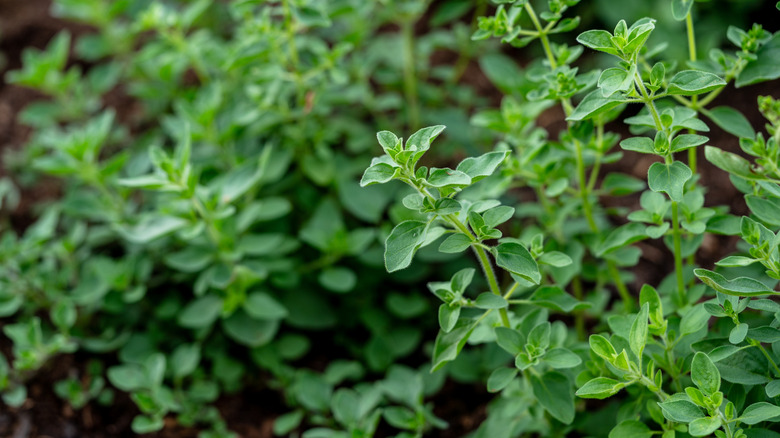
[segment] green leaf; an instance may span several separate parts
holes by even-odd
[[[565,348],[553,348],[546,352],[543,359],[546,364],[555,369],[564,369],[576,367],[582,363],[582,361],[580,357],[571,351]]]
[[[729,342],[733,344],[739,344],[744,340],[748,333],[749,325],[745,323],[740,323],[735,326],[731,331],[729,335]]]
[[[164,422],[162,416],[156,416],[136,415],[131,424],[131,429],[137,434],[146,434],[160,430],[164,428]]]
[[[357,283],[357,276],[354,271],[345,267],[336,266],[326,268],[321,271],[318,277],[319,283],[328,290],[339,293],[345,293],[351,291]]]
[[[283,436],[287,435],[298,427],[302,422],[304,415],[303,410],[297,410],[279,416],[274,420],[273,427],[273,433],[277,436]]]
[[[621,68],[609,68],[602,72],[598,80],[597,86],[602,92],[602,97],[608,97],[619,91],[627,91],[634,83],[633,73]]]
[[[590,335],[589,339],[589,343],[590,347],[593,352],[607,361],[611,363],[617,355],[617,353],[614,347],[608,339],[601,335],[594,334],[596,335]]]
[[[699,407],[690,401],[685,399],[680,399],[674,400],[670,399],[659,404],[665,417],[672,421],[683,423],[689,423],[697,419],[705,417],[704,415]]]
[[[651,165],[648,171],[648,187],[655,192],[665,192],[673,201],[682,202],[683,198],[683,192],[685,183],[692,177],[692,171],[688,166],[678,160],[670,164],[656,162]]]
[[[460,352],[477,325],[472,319],[460,319],[449,333],[441,332],[438,334],[435,342],[432,360],[432,372],[441,369],[446,363],[455,359]]]
[[[701,145],[705,143],[709,140],[708,137],[703,136],[694,134],[682,134],[677,136],[672,140],[671,147],[671,152],[675,153],[694,147]]]
[[[459,233],[451,235],[444,240],[439,246],[438,250],[443,253],[458,253],[464,251],[470,247],[472,243],[472,241],[467,235]]]
[[[125,392],[130,392],[148,387],[150,383],[143,368],[137,364],[126,364],[109,367],[107,371],[107,376],[112,385]]]
[[[766,393],[768,397],[773,398],[780,396],[780,380],[773,380],[766,385],[765,390]]]
[[[474,306],[481,309],[497,309],[506,308],[508,304],[507,300],[502,297],[502,296],[494,294],[490,292],[484,292],[478,296],[474,302]]]
[[[704,269],[695,269],[694,273],[701,281],[719,292],[729,295],[748,297],[750,296],[771,295],[776,295],[780,293],[776,292],[757,280],[747,277],[738,277],[730,281],[718,273]]]
[[[748,120],[742,113],[731,107],[727,106],[720,106],[718,107],[703,111],[705,115],[709,117],[715,124],[725,131],[738,137],[751,138],[755,138],[755,132],[751,124]]]
[[[647,425],[640,421],[636,420],[625,420],[612,429],[607,438],[653,438],[654,433]]]
[[[496,249],[496,264],[501,267],[535,284],[539,284],[541,280],[541,275],[537,263],[533,258],[530,253],[523,245],[512,242],[505,242],[498,245]]]
[[[708,161],[717,167],[739,177],[752,180],[759,179],[764,179],[762,176],[755,174],[752,170],[750,162],[740,156],[730,152],[724,151],[716,147],[710,146],[705,146],[705,156]]]
[[[777,61],[780,57],[780,33],[775,33],[773,37],[756,52],[756,59],[749,62],[741,72],[736,80],[735,86],[739,88],[747,85],[780,78],[780,66]]]
[[[466,186],[471,184],[471,178],[463,172],[446,168],[439,169],[437,168],[431,168],[427,181],[430,186],[440,188],[454,186]]]
[[[515,212],[515,208],[507,206],[498,206],[487,210],[482,214],[485,225],[490,228],[494,228],[512,218]]]
[[[727,84],[722,78],[715,74],[707,72],[694,70],[681,71],[674,75],[669,84],[666,93],[672,95],[679,95],[690,96],[705,93],[722,87]]]
[[[721,419],[718,417],[705,417],[703,418],[699,418],[689,423],[688,430],[689,434],[695,437],[700,437],[709,436],[721,426]]]
[[[250,347],[259,347],[268,343],[274,338],[279,327],[279,320],[259,320],[253,318],[243,311],[239,310],[228,318],[222,321],[222,326],[228,336],[243,345]]]
[[[648,154],[655,154],[654,141],[648,137],[631,137],[626,139],[625,139],[620,142],[620,147],[625,150]]]
[[[751,265],[759,260],[748,257],[740,256],[728,256],[723,259],[715,263],[715,265],[723,267],[741,267]]]
[[[771,421],[775,422],[780,421],[780,414],[780,407],[766,402],[760,402],[749,405],[743,412],[738,420],[745,424],[752,425],[765,421]]]
[[[780,199],[776,198],[768,198],[752,195],[746,195],[745,200],[750,211],[759,219],[769,225],[775,227],[780,226]]]
[[[470,177],[472,182],[476,182],[484,178],[493,174],[497,168],[506,158],[509,154],[509,151],[492,151],[477,157],[470,157],[463,160],[456,168],[456,170],[464,173]]]
[[[185,247],[183,250],[169,254],[164,257],[165,264],[173,268],[182,272],[198,272],[204,269],[213,259],[213,254],[211,250],[200,246],[193,245]]]
[[[500,326],[495,328],[496,341],[499,346],[513,356],[518,354],[524,350],[525,340],[521,334],[515,329]]]
[[[557,251],[550,251],[542,254],[538,259],[538,263],[555,267],[563,267],[571,265],[573,262],[569,256],[564,253]]]
[[[519,370],[516,368],[511,368],[501,367],[494,370],[489,377],[487,383],[487,388],[489,392],[493,393],[503,390],[517,375]]]
[[[244,310],[253,318],[263,320],[277,320],[285,318],[289,313],[286,308],[276,300],[268,294],[263,292],[253,292],[248,295],[243,305]]]
[[[174,378],[181,378],[190,375],[197,367],[200,361],[201,356],[200,351],[200,345],[196,344],[180,344],[173,352],[169,362]]]
[[[533,293],[529,299],[537,306],[548,308],[563,312],[568,313],[574,310],[580,310],[590,307],[590,303],[580,301],[575,298],[566,292],[561,288],[557,286],[541,286]]]
[[[642,355],[647,342],[648,328],[648,324],[649,304],[644,304],[634,320],[629,335],[629,342],[631,350],[639,359],[641,365]]]
[[[721,380],[720,373],[710,358],[704,353],[700,352],[696,352],[692,361],[691,368],[691,378],[693,382],[705,395],[710,396],[720,389]]]
[[[376,136],[377,140],[384,151],[388,155],[392,156],[394,152],[400,151],[401,147],[401,140],[393,133],[389,131],[384,130],[384,131],[377,132]]]
[[[219,316],[223,309],[223,300],[219,297],[215,295],[206,295],[191,302],[184,307],[178,315],[178,322],[181,327],[196,329],[206,327],[212,324]]]
[[[389,164],[381,162],[377,162],[366,169],[360,181],[360,186],[364,187],[375,184],[382,184],[390,181],[398,175],[400,174],[400,168],[392,166]]]
[[[447,303],[444,303],[439,306],[438,317],[439,323],[442,331],[446,333],[450,332],[453,329],[457,322],[460,314],[461,308],[460,306],[454,306]]]
[[[408,267],[411,263],[414,253],[419,249],[426,239],[428,224],[425,222],[410,220],[402,222],[395,227],[386,240],[384,258],[387,271],[392,272]]]
[[[588,119],[616,107],[622,103],[622,96],[615,94],[605,98],[600,90],[595,90],[585,96],[585,97],[566,120],[571,121],[579,121]]]
[[[551,331],[551,326],[550,322],[545,321],[535,326],[530,332],[527,339],[527,343],[539,349],[547,349],[550,343]]]
[[[603,255],[626,246],[630,244],[647,238],[646,227],[642,224],[633,222],[618,227],[614,229],[605,237],[603,241],[598,243],[594,249],[595,254],[599,257]]]
[[[604,30],[590,30],[580,34],[576,39],[581,44],[591,49],[611,54],[617,56],[621,56],[618,50],[612,42],[612,35],[608,32]]]
[[[625,385],[625,384],[609,378],[603,377],[597,377],[587,382],[576,391],[575,395],[582,398],[591,399],[605,399],[619,392]]]
[[[685,20],[687,16],[691,9],[694,2],[693,0],[672,0],[672,15],[675,20],[680,21]]]
[[[685,335],[695,333],[697,332],[706,326],[710,318],[710,316],[703,305],[696,305],[688,310],[683,316],[680,322],[680,334],[684,336]]]
[[[118,229],[124,238],[134,243],[144,244],[183,228],[188,224],[188,221],[178,217],[159,215],[146,215],[136,225],[128,227],[123,227]]]
[[[575,414],[575,407],[571,384],[566,376],[556,371],[550,371],[541,376],[537,374],[531,374],[530,379],[534,394],[536,398],[545,409],[556,419],[565,424],[569,424],[573,421]]]
[[[613,172],[606,175],[602,184],[602,190],[606,191],[613,196],[623,196],[643,190],[646,186],[644,181],[634,177],[620,173]]]

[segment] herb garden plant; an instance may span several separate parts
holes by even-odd
[[[598,9],[576,0],[464,2],[317,0],[175,2],[56,0],[53,14],[90,25],[96,31],[77,36],[61,31],[44,50],[26,50],[21,69],[7,73],[8,82],[36,89],[49,99],[29,104],[18,120],[34,129],[23,151],[5,154],[15,182],[0,180],[0,206],[19,204],[18,184],[32,188],[45,176],[61,180],[61,195],[42,206],[33,223],[4,231],[0,240],[0,314],[13,356],[0,355],[0,390],[5,405],[24,410],[29,384],[67,353],[90,359],[52,387],[73,409],[132,400],[134,433],[153,433],[173,424],[199,431],[201,437],[239,436],[221,409],[223,398],[252,385],[280,394],[272,413],[274,435],[306,437],[447,436],[457,419],[444,417],[447,385],[476,384],[494,395],[479,423],[461,433],[474,437],[567,436],[651,437],[656,436],[776,437],[780,415],[780,306],[773,298],[780,273],[780,99],[764,95],[757,100],[763,126],[717,99],[740,87],[780,78],[780,35],[760,26],[722,29],[729,48],[700,49],[695,25],[707,19],[692,0],[665,2],[661,17],[626,16],[607,30],[583,30],[578,12]],[[744,194],[746,216],[709,202],[705,165]],[[666,275],[640,285],[644,247],[667,253]],[[467,77],[476,64],[503,95],[496,109]],[[697,256],[706,239],[739,244],[714,263]],[[739,139],[740,151],[728,151],[706,136],[715,127]],[[641,179],[620,165],[644,154],[652,159]],[[688,59],[665,57],[669,44],[684,44]],[[541,55],[522,69],[511,57],[535,54]],[[542,118],[558,112],[564,120],[545,129]],[[433,62],[442,53],[452,54],[453,62]],[[375,158],[374,131],[383,154]]]

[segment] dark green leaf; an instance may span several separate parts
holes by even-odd
[[[756,59],[749,62],[736,79],[735,87],[740,87],[769,80],[773,80],[780,77],[780,65],[777,61],[780,57],[780,33],[775,33],[771,39],[756,52]]]
[[[241,344],[251,347],[258,347],[266,344],[272,340],[276,333],[279,327],[279,320],[259,320],[251,317],[243,311],[239,310],[228,318],[222,321],[222,326],[228,336]]]
[[[751,138],[755,138],[755,132],[751,124],[743,114],[732,107],[726,106],[720,106],[703,112],[716,124],[725,131],[738,137]]]
[[[695,269],[694,273],[701,281],[719,292],[729,295],[742,296],[750,296],[771,295],[780,294],[774,291],[762,283],[754,279],[746,277],[740,277],[730,280],[715,272],[703,269]]]
[[[574,310],[584,309],[590,307],[589,303],[579,301],[559,287],[555,286],[542,286],[535,291],[529,299],[536,305],[568,313]]]
[[[772,422],[780,421],[780,407],[766,402],[760,402],[749,405],[743,412],[739,419],[743,423],[750,425],[753,425],[765,421],[774,421]]]
[[[652,438],[655,434],[647,425],[640,421],[636,420],[625,420],[612,429],[609,434],[608,438]]]
[[[589,399],[605,399],[619,392],[625,385],[625,384],[609,378],[603,377],[597,377],[587,382],[575,392],[578,397]]]
[[[477,157],[470,157],[463,160],[456,168],[456,170],[464,173],[470,177],[472,182],[476,182],[488,176],[492,175],[500,164],[505,160],[509,153],[509,151],[492,151]]]
[[[578,42],[589,48],[607,53],[617,56],[620,56],[618,49],[615,46],[612,41],[612,37],[610,33],[604,30],[590,30],[580,34],[577,38]]]
[[[665,192],[673,201],[682,202],[683,198],[683,192],[685,183],[692,177],[692,171],[688,166],[678,160],[670,164],[656,162],[651,165],[648,171],[648,185],[650,189],[656,192]]]
[[[710,358],[705,353],[699,352],[695,353],[691,366],[691,378],[693,382],[705,395],[710,396],[720,389],[721,380],[720,373]]]
[[[574,398],[572,392],[572,386],[567,377],[559,372],[554,371],[550,371],[541,376],[534,374],[530,375],[531,384],[536,398],[545,409],[556,419],[565,424],[569,424],[573,421],[575,414]]]
[[[689,423],[704,416],[700,408],[690,401],[682,399],[670,400],[659,403],[665,417],[672,421],[683,423]]]
[[[498,245],[496,249],[497,253],[496,260],[497,265],[535,284],[539,284],[541,277],[538,266],[528,250],[520,244],[512,242],[506,242]]]
[[[667,89],[667,93],[673,95],[683,95],[688,96],[702,94],[717,89],[726,85],[726,83],[720,76],[708,72],[693,70],[685,70],[677,73],[671,80]]]
[[[718,417],[704,417],[691,421],[688,427],[688,433],[695,437],[700,437],[709,436],[721,426],[721,419]]]
[[[569,350],[564,348],[553,348],[546,352],[543,359],[546,364],[555,369],[564,369],[576,367],[582,363],[581,358],[577,355]]]
[[[426,237],[428,224],[420,221],[409,220],[402,222],[396,226],[388,237],[385,244],[385,265],[388,272],[393,272],[408,267],[412,260],[414,254],[425,241]]]
[[[776,227],[780,226],[780,199],[776,198],[768,198],[752,195],[746,195],[745,200],[748,207],[755,216],[762,221],[771,226]]]
[[[600,90],[594,90],[585,97],[566,120],[573,121],[579,121],[588,119],[616,107],[622,103],[622,98],[617,93],[605,98]]]
[[[510,368],[502,367],[494,370],[489,377],[487,383],[488,392],[497,392],[503,389],[518,375],[518,368]]]
[[[508,302],[502,296],[494,294],[490,292],[484,292],[478,296],[474,302],[475,307],[482,309],[499,309],[508,307]]]
[[[448,362],[454,360],[458,355],[477,325],[473,320],[467,319],[460,319],[449,333],[439,332],[434,347],[432,362],[432,371],[436,371],[442,367]]]

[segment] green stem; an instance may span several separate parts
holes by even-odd
[[[418,99],[415,59],[414,28],[414,23],[413,19],[409,18],[401,22],[401,27],[403,43],[403,60],[404,90],[406,101],[406,105],[408,112],[408,123],[411,130],[414,131],[418,130],[420,125],[420,115]]]
[[[544,50],[551,68],[553,70],[557,68],[557,64],[553,55],[547,35],[536,15],[534,10],[529,1],[525,3],[525,8],[529,17],[537,30],[540,39],[544,48]]]
[[[579,340],[583,341],[587,341],[587,332],[585,328],[585,318],[584,311],[580,310],[575,312],[574,316],[575,318],[575,327]],[[572,280],[572,287],[574,296],[578,301],[582,301],[584,296],[582,282],[580,276],[575,276]]]
[[[767,359],[776,373],[776,377],[780,377],[780,368],[774,360],[769,354],[760,342],[752,338],[748,338],[748,342],[752,345],[757,347]]]
[[[634,306],[633,299],[625,284],[622,280],[619,269],[615,263],[611,260],[607,260],[607,265],[610,275],[613,280],[624,305],[625,311],[629,313],[633,312]]]
[[[685,285],[684,281],[681,251],[681,241],[679,219],[678,208],[678,204],[676,201],[672,201],[672,221],[673,233],[672,231],[674,254],[674,259],[676,279],[678,291],[678,296],[681,306],[685,306],[687,303],[687,295],[685,289]]]
[[[480,245],[472,244],[472,249],[474,250],[489,286],[491,292],[499,296],[503,296],[498,283],[497,278],[491,262],[485,251]],[[458,220],[454,215],[447,215],[443,217],[452,225],[464,234],[468,236],[473,242],[476,239],[465,225]],[[501,308],[499,312],[502,322],[505,327],[511,327],[506,308]]]
[[[691,12],[689,12],[686,17],[686,22],[689,56],[690,61],[697,61],[696,46],[694,28]],[[697,162],[697,153],[696,155],[697,148],[690,148],[688,151],[688,165],[692,172],[696,174]],[[693,107],[698,107],[698,95],[693,95],[691,99],[691,103]]]

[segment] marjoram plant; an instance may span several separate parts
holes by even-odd
[[[448,367],[469,344],[485,351],[494,344],[506,353],[492,363],[486,388],[501,395],[491,403],[488,417],[474,437],[511,437],[531,433],[554,437],[575,433],[591,436],[630,437],[716,436],[722,438],[777,436],[772,424],[780,419],[780,328],[780,306],[772,300],[780,275],[780,124],[780,102],[768,96],[758,98],[760,110],[767,120],[765,139],[739,111],[729,106],[709,106],[731,83],[738,87],[780,78],[780,33],[772,34],[756,24],[749,31],[730,26],[726,35],[737,51],[712,50],[706,60],[697,58],[693,0],[672,0],[671,17],[685,23],[689,60],[663,59],[664,44],[650,45],[657,20],[645,17],[632,22],[619,21],[613,30],[586,30],[576,37],[579,47],[553,43],[551,36],[574,30],[580,19],[563,17],[578,0],[550,0],[541,14],[531,0],[499,1],[494,15],[480,18],[473,40],[496,37],[516,48],[540,41],[545,57],[522,70],[500,57],[484,61],[488,75],[507,93],[499,109],[477,113],[471,121],[503,135],[493,151],[463,160],[453,168],[428,167],[419,163],[445,126],[424,127],[404,141],[386,130],[376,135],[384,154],[374,159],[362,177],[361,186],[400,181],[413,189],[402,201],[417,217],[398,223],[385,240],[385,267],[390,273],[408,267],[419,249],[437,242],[440,253],[474,252],[483,278],[475,282],[475,268],[459,270],[447,280],[427,284],[441,303],[438,315],[440,329],[432,351],[432,372]],[[724,206],[705,206],[706,192],[697,167],[697,149],[709,142],[707,121],[740,138],[740,147],[754,162],[712,144],[703,148],[707,161],[727,173],[735,187],[744,194],[750,216],[736,217]],[[673,258],[673,272],[633,291],[626,282],[642,255],[635,242],[661,239]],[[741,236],[737,252],[715,263],[715,271],[696,265],[696,253],[707,235]],[[624,153],[652,155],[645,182],[621,173],[600,174],[603,165],[617,161]],[[558,105],[566,116],[566,128],[553,136],[534,122],[544,109]],[[610,68],[581,72],[574,64],[584,48],[609,55]],[[638,194],[641,208],[630,212],[601,205],[602,196]],[[605,131],[607,124],[631,109],[633,114],[622,119],[629,137]],[[530,187],[535,201],[518,201],[518,187]],[[610,283],[621,299],[610,301]],[[591,399],[607,399],[607,405],[592,403]]]

